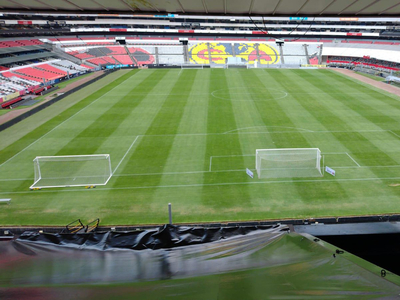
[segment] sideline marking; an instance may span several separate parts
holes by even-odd
[[[212,133],[193,133],[171,134],[152,134],[148,135],[144,134],[139,136],[148,137],[161,137],[170,136],[174,137],[185,136],[200,136],[217,135],[236,134],[240,134],[244,135],[249,134],[266,134],[289,133],[299,133],[303,134],[310,133],[356,133],[367,132],[365,133],[372,132],[389,132],[389,130],[379,129],[377,130],[361,130],[339,131],[330,131],[326,130],[312,131],[311,130],[305,131],[301,131],[297,130],[293,131],[273,131],[265,132],[267,131],[257,132],[239,132],[241,131],[236,132],[232,132]]]
[[[134,74],[133,74],[118,85],[113,88],[109,91],[90,103],[61,123],[49,131],[33,142],[23,149],[7,160],[1,164],[0,163],[0,168],[14,158],[35,144],[39,141],[58,128],[84,110],[99,100],[112,91],[118,87],[133,76],[139,73],[142,70],[139,70],[139,71]]]

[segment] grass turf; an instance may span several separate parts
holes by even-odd
[[[119,71],[99,83],[92,85],[14,126],[0,133],[0,198],[12,198],[11,205],[2,205],[0,212],[0,225],[63,225],[77,218],[87,221],[100,217],[102,225],[164,223],[168,221],[167,204],[172,202],[174,222],[234,221],[392,213],[399,213],[400,173],[400,98],[329,70],[265,70],[219,69],[187,70],[165,69],[161,70]],[[106,186],[94,189],[72,188],[43,189],[39,191],[28,191],[33,181],[33,158],[40,155],[73,155],[110,153],[114,175]],[[254,152],[260,148],[305,148],[320,148],[325,157],[325,164],[337,170],[336,178],[326,174],[323,178],[250,179],[243,168],[254,169]]]

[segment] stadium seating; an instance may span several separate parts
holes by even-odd
[[[79,54],[75,54],[74,56],[80,59],[85,59],[91,58],[95,57],[86,53],[77,53]]]
[[[111,53],[109,54],[114,55],[123,55],[127,54],[125,48],[121,46],[117,46],[113,47],[105,47],[111,51]]]
[[[84,64],[82,64],[79,66],[90,69],[94,69],[95,68]]]
[[[34,40],[22,40],[8,41],[4,41],[0,42],[0,48],[12,47],[31,46],[36,45],[40,45],[44,44],[40,41],[36,39],[32,39]]]
[[[82,71],[87,71],[88,67],[78,65],[70,61],[65,60],[61,60],[59,61],[54,61],[50,63],[53,66],[58,69],[68,73],[71,75]],[[92,68],[91,66],[90,69]]]
[[[99,57],[101,58],[96,58],[88,59],[87,61],[93,64],[98,65],[103,65],[110,64],[109,60],[108,62],[105,58],[107,57]],[[114,64],[115,64],[115,61],[114,61],[112,62],[110,63]]]
[[[43,79],[50,80],[54,80],[66,76],[64,75],[57,74],[47,71],[43,70],[39,70],[31,67],[28,67],[24,68],[20,68],[16,70],[13,70],[13,72],[32,77],[36,79],[43,80]]]
[[[111,56],[120,63],[123,64],[134,64],[134,63],[131,59],[129,55],[113,55],[115,56]]]
[[[12,77],[17,77],[21,79],[25,79],[25,80],[37,82],[38,84],[42,82],[42,79],[34,78],[31,77],[26,75],[15,73],[8,72],[6,71],[1,73],[2,76],[11,78]]]
[[[52,66],[47,64],[41,64],[34,67],[36,68],[50,72],[54,73],[59,75],[66,76],[68,73]]]

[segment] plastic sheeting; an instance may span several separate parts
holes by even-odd
[[[234,229],[212,229],[215,234],[203,239],[204,235],[190,233],[199,232],[200,228],[182,228],[165,226],[159,230],[138,232],[141,242],[148,238],[148,245],[157,245],[158,250],[145,249],[140,250],[123,249],[121,241],[109,243],[110,235],[95,240],[87,238],[71,244],[65,240],[56,239],[50,242],[41,240],[42,235],[26,234],[24,238],[13,242],[0,242],[0,299],[194,299],[377,299],[392,299],[400,294],[399,277],[388,272],[382,273],[380,268],[348,253],[336,252],[336,248],[311,236],[289,233],[284,225],[261,230],[255,228],[241,232],[239,227],[233,236]],[[90,250],[93,244],[102,245],[104,251]],[[160,237],[160,233],[172,237],[167,244]],[[110,248],[111,244],[120,246]],[[182,247],[170,247],[178,244]],[[203,233],[211,231],[203,229]]]
[[[288,227],[276,225],[258,226],[220,227],[211,228],[197,227],[189,227],[165,225],[159,228],[151,230],[143,230],[124,232],[95,232],[87,234],[60,234],[29,232],[25,232],[19,237],[18,241],[27,241],[39,243],[44,245],[53,244],[70,248],[89,249],[103,250],[120,249],[128,249],[137,250],[150,249],[155,250],[163,248],[170,248],[198,244],[207,243],[240,235],[245,235],[253,232],[266,230],[272,235],[276,235],[288,230]]]

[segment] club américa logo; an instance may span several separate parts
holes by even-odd
[[[228,60],[229,57],[240,57],[244,63],[245,62],[252,64],[257,60],[257,51],[255,43],[236,43],[232,45],[231,43],[199,43],[189,48],[189,56],[191,63],[198,64],[209,64],[211,58],[211,62],[217,64],[225,64]],[[270,44],[258,44],[258,50],[261,64],[275,64],[279,62],[279,55],[277,50]]]

